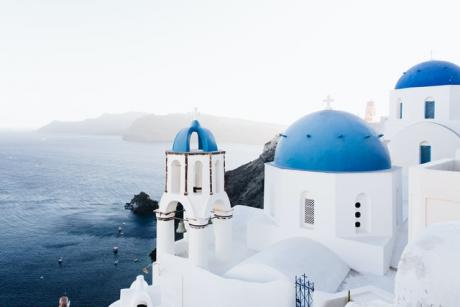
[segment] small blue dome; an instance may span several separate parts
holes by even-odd
[[[460,67],[450,62],[444,61],[440,61],[430,60],[432,61],[423,62],[412,67],[402,75],[395,86],[395,89],[400,89],[418,87],[452,85],[460,85]]]
[[[217,151],[218,149],[213,135],[208,129],[201,127],[200,123],[196,120],[193,120],[189,128],[185,128],[179,131],[176,136],[172,148],[172,152],[190,152],[190,138],[193,132],[197,133],[198,137],[198,149],[206,152],[210,152]]]
[[[311,171],[328,172],[358,172],[383,170],[391,168],[391,160],[387,149],[380,139],[380,136],[361,119],[356,116],[346,112],[331,110],[324,110],[307,115],[293,123],[281,137],[275,152],[274,165],[281,168]]]

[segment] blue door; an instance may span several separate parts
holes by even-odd
[[[425,101],[425,119],[434,119],[435,113],[435,101]]]
[[[431,161],[431,146],[429,145],[421,145],[420,148],[420,164],[423,164]]]

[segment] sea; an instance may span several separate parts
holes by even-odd
[[[151,265],[149,253],[155,246],[155,221],[153,216],[137,216],[124,208],[124,204],[141,191],[148,193],[153,199],[160,199],[164,186],[164,175],[165,151],[170,147],[170,143],[135,143],[123,141],[119,136],[95,136],[49,135],[32,132],[0,132],[0,307],[24,307],[57,306],[59,297],[65,294],[69,297],[73,307],[84,306],[92,307],[107,306],[119,298],[121,288],[128,288],[137,275],[142,275],[151,283]],[[256,158],[262,152],[262,146],[235,144],[219,144],[221,149],[227,150],[226,159],[227,169],[234,168]],[[120,252],[114,254],[112,248],[116,246]]]

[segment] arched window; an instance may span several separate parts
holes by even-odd
[[[435,102],[433,98],[427,98],[425,101],[425,119],[434,119],[435,117]]]
[[[420,145],[419,152],[420,150],[420,164],[431,162],[431,145],[427,142],[422,142]]]
[[[200,193],[202,192],[202,188],[203,170],[203,165],[201,161],[196,161],[194,165],[194,181],[193,192],[196,193]]]
[[[197,151],[199,148],[199,138],[198,133],[194,132],[190,135],[190,151]]]
[[[176,160],[172,162],[171,167],[171,192],[174,193],[180,193],[181,172],[181,165],[179,161]]]

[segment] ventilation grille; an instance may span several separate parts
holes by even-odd
[[[314,214],[314,205],[315,203],[313,199],[305,199],[304,218],[304,222],[307,224],[314,225],[314,219],[315,221]]]

